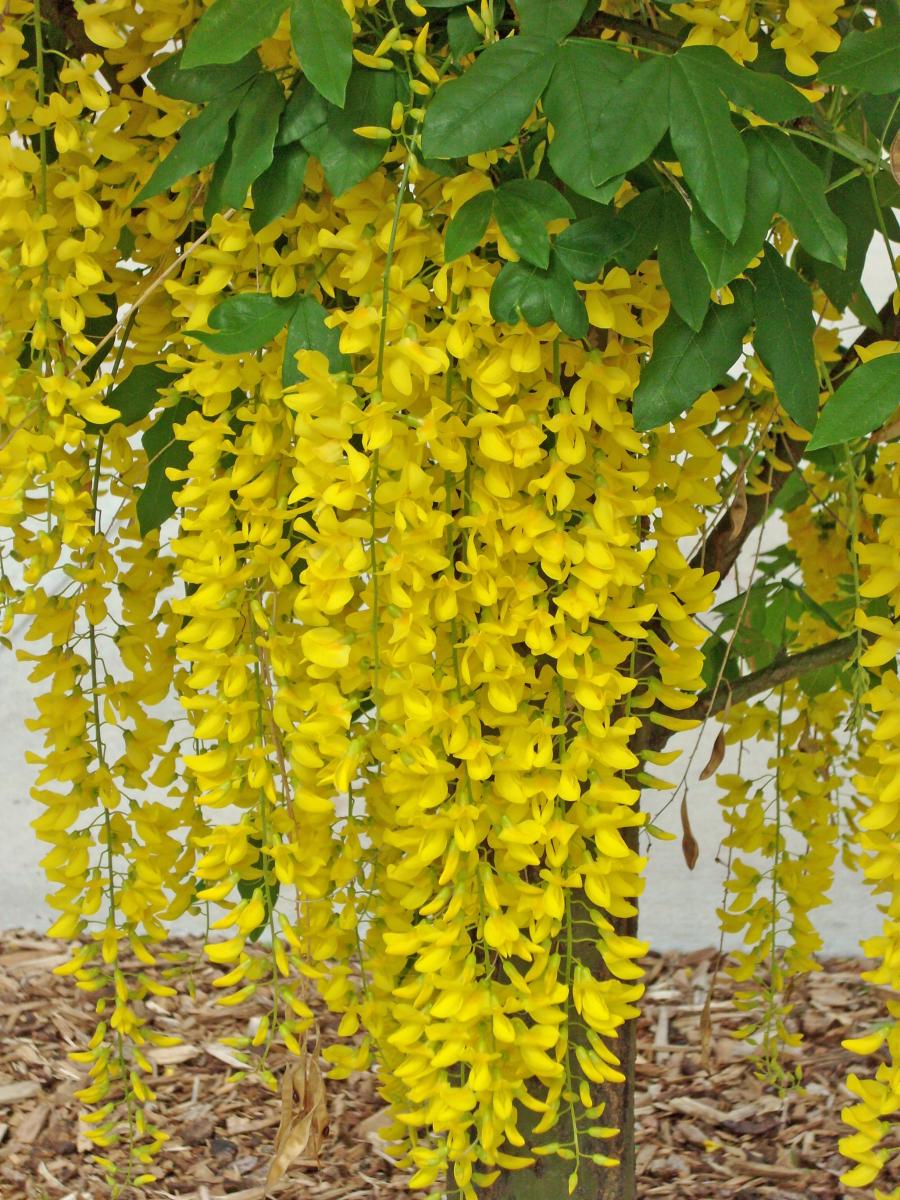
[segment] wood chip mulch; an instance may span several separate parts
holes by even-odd
[[[841,1107],[853,1101],[843,1082],[848,1071],[874,1068],[841,1049],[841,1038],[859,1034],[883,1019],[883,992],[859,982],[859,960],[825,959],[823,971],[797,984],[793,1019],[806,1037],[803,1045],[784,1060],[803,1063],[803,1087],[783,1097],[754,1077],[744,1046],[729,1035],[744,1019],[729,1006],[730,980],[718,972],[711,1001],[712,1033],[703,1052],[701,1018],[716,958],[712,950],[687,954],[653,954],[648,959],[648,997],[640,1025],[637,1105],[639,1198],[673,1200],[871,1200],[872,1191],[847,1192],[837,1179],[848,1164],[837,1152]],[[176,998],[160,1002],[155,1024],[179,1032],[185,1044],[156,1052],[155,1111],[172,1137],[154,1164],[159,1180],[143,1189],[144,1200],[358,1200],[416,1195],[385,1154],[378,1134],[384,1118],[374,1075],[362,1072],[341,1083],[328,1082],[330,1129],[320,1164],[298,1162],[269,1193],[263,1187],[280,1114],[280,1100],[251,1079],[228,1084],[234,1062],[220,1038],[246,1033],[253,1006],[226,1009],[207,1000],[216,969],[203,965],[192,970],[195,999],[184,981]],[[0,1197],[4,1200],[103,1200],[108,1195],[103,1169],[91,1161],[92,1149],[80,1135],[74,1091],[84,1083],[84,1068],[67,1060],[67,1051],[82,1047],[94,1024],[90,999],[50,970],[64,959],[57,942],[29,933],[0,934]],[[198,943],[173,941],[172,948],[202,959]],[[322,1015],[322,1041],[335,1036],[334,1020]],[[900,1181],[899,1168],[880,1183],[885,1192]],[[285,1058],[275,1055],[268,1064],[278,1073]]]

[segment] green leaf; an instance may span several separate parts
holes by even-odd
[[[212,102],[197,116],[188,120],[182,128],[177,144],[160,164],[132,202],[136,205],[168,190],[173,184],[215,161],[224,151],[228,137],[231,118],[250,86],[250,80]]]
[[[188,331],[190,335],[221,354],[234,354],[252,351],[262,348],[276,336],[290,319],[297,302],[295,298],[277,298],[265,293],[246,293],[228,297],[213,309],[208,320],[212,332]]]
[[[318,351],[326,355],[331,373],[351,371],[351,361],[339,348],[340,330],[328,327],[324,322],[329,313],[313,297],[305,296],[298,301],[288,327],[282,373],[283,386],[287,387],[305,378],[298,368],[294,356],[298,350],[305,349]]]
[[[705,689],[712,688],[720,677],[727,681],[726,669],[729,660],[725,657],[729,646],[720,634],[714,633],[702,644],[703,665],[701,673],[701,678]]]
[[[425,157],[444,158],[462,157],[504,145],[516,137],[544,89],[553,69],[557,48],[551,39],[521,35],[489,45],[460,77],[447,83],[438,90],[426,111],[422,135],[422,150]]]
[[[597,125],[609,101],[626,77],[635,70],[635,62],[609,43],[583,39],[569,39],[559,48],[557,62],[542,101],[543,110],[555,131],[548,152],[549,162],[556,176],[579,194],[603,203],[609,202],[619,185],[618,178],[597,188],[592,179],[601,169],[601,162],[594,149],[590,133]]]
[[[213,4],[207,8],[191,32],[182,57],[183,68],[193,68],[213,64],[224,64],[236,62],[275,32],[282,14],[291,0],[225,0],[214,0]]]
[[[586,337],[589,327],[587,312],[583,298],[576,290],[570,275],[554,252],[547,270],[524,261],[505,264],[494,283],[490,298],[491,312],[495,320],[514,325],[522,318],[532,327],[541,325],[553,318],[564,333],[573,338]]]
[[[596,124],[584,131],[585,141],[584,153],[590,153],[592,182],[597,186],[628,171],[649,157],[667,130],[669,122],[669,95],[672,58],[668,57],[655,57],[648,62],[641,63],[608,97]]]
[[[748,168],[747,152],[733,124],[726,100],[695,58],[679,53],[673,57],[669,101],[670,135],[690,190],[705,214],[730,242],[734,242],[741,232],[745,214]]]
[[[660,235],[658,258],[663,283],[671,299],[672,306],[684,322],[697,332],[701,329],[710,301],[710,286],[703,266],[693,249],[690,240],[690,213],[681,199],[675,193],[666,193],[664,217]]]
[[[510,180],[495,191],[493,199],[493,212],[503,234],[517,254],[533,264],[545,268],[550,264],[550,242],[546,227],[547,222],[561,218],[573,218],[575,214],[568,202],[550,183],[540,180]]]
[[[741,355],[744,336],[751,322],[750,285],[745,282],[733,286],[734,303],[727,306],[712,306],[699,333],[693,330],[673,312],[655,335],[652,356],[644,368],[634,396],[633,412],[635,427],[640,430],[652,429],[674,419],[688,410],[702,393],[716,386]]]
[[[894,98],[889,95],[883,96],[874,96],[870,94],[863,94],[860,106],[865,116],[869,131],[882,147],[888,148],[900,129],[900,106],[895,107]]]
[[[450,262],[476,248],[484,235],[491,217],[494,193],[490,189],[479,193],[465,203],[447,225],[445,232],[445,243],[444,254],[445,262]]]
[[[900,353],[894,353],[871,360],[856,367],[847,379],[827,401],[823,408],[807,450],[814,451],[827,447],[842,444],[870,434],[887,422],[900,405]]]
[[[340,0],[293,0],[291,12],[291,40],[304,74],[322,96],[341,109],[344,105],[347,86],[353,65],[352,44],[353,36],[352,23]]]
[[[547,37],[558,40],[573,30],[581,18],[586,6],[586,0],[518,0],[517,9],[521,33]]]
[[[785,262],[773,246],[767,244],[762,262],[752,274],[756,328],[753,347],[772,377],[778,398],[791,418],[810,431],[815,425],[818,412],[819,385],[813,345],[814,323],[811,290]]]
[[[495,281],[490,294],[490,311],[495,320],[514,326],[522,318],[531,326],[539,326],[550,320],[552,314],[546,287],[546,272],[524,261],[505,263]]]
[[[858,90],[877,95],[891,93],[900,89],[900,25],[893,23],[863,32],[853,31],[844,38],[838,50],[824,61],[818,72],[818,81],[853,90]]]
[[[683,63],[689,62],[691,71],[696,75],[703,75],[738,107],[747,109],[770,121],[777,122],[813,115],[813,105],[790,83],[776,75],[751,69],[740,65],[718,46],[696,45],[682,48],[675,57]]]
[[[447,18],[447,31],[450,50],[453,57],[456,62],[482,45],[484,40],[483,35],[475,29],[465,9],[451,12]]]
[[[833,690],[844,665],[838,663],[816,668],[803,674],[798,677],[798,685],[804,694],[812,698]]]
[[[253,232],[257,232],[292,208],[302,195],[306,168],[310,155],[301,143],[293,143],[275,148],[273,160],[269,168],[255,180],[252,186],[253,210],[250,217],[250,226]]]
[[[236,113],[227,154],[217,165],[204,209],[204,217],[208,222],[215,212],[242,207],[251,184],[271,165],[274,154],[274,143],[285,101],[281,88],[273,73],[267,72],[256,77]]]
[[[772,174],[764,143],[750,135],[746,140],[748,159],[748,172],[745,215],[741,232],[732,245],[696,206],[692,212],[690,235],[691,245],[704,267],[711,286],[716,289],[723,287],[739,274],[760,250],[768,232],[778,203],[779,188],[777,178]]]
[[[570,276],[554,252],[551,257],[545,288],[553,317],[563,333],[572,338],[585,338],[589,330],[589,320],[584,299],[576,289]]]
[[[555,239],[554,246],[555,255],[572,279],[590,283],[596,280],[604,266],[632,241],[635,235],[635,228],[613,208],[598,211],[594,216],[573,223]]]
[[[779,489],[770,503],[770,509],[789,513],[809,498],[809,487],[799,472],[795,471],[790,474],[787,480]]]
[[[335,196],[339,196],[363,180],[377,168],[387,148],[386,143],[360,137],[353,132],[354,127],[373,124],[385,126],[389,124],[392,107],[398,96],[398,77],[392,72],[355,67],[348,85],[344,109],[340,109],[323,100],[327,108],[326,122],[304,136],[304,145],[321,163],[327,184]]]
[[[663,217],[664,191],[661,187],[653,187],[641,192],[622,209],[622,217],[634,230],[633,238],[615,254],[617,262],[630,272],[634,271],[650,256],[657,245]]]
[[[139,365],[133,368],[125,380],[114,388],[104,400],[105,404],[118,410],[123,424],[132,425],[145,418],[159,401],[159,392],[165,387],[173,383],[178,376],[164,370],[157,363]]]
[[[262,70],[262,66],[258,54],[253,50],[236,62],[225,65],[214,65],[189,69],[182,68],[182,51],[172,55],[161,64],[150,71],[148,77],[151,84],[158,93],[173,98],[194,102],[205,102],[217,99],[224,93],[248,81]]]
[[[328,123],[329,112],[332,108],[306,79],[301,79],[292,92],[284,109],[276,141],[276,147],[304,140]]]
[[[777,176],[779,191],[778,209],[789,222],[799,241],[810,254],[842,268],[846,264],[847,232],[843,224],[830,209],[826,200],[824,178],[816,166],[781,132],[770,128],[756,130],[756,136],[764,140],[772,173]]]
[[[195,404],[191,398],[184,397],[173,407],[165,410],[143,435],[142,444],[149,460],[147,483],[138,496],[136,508],[140,532],[143,537],[160,527],[176,510],[173,495],[182,485],[169,479],[166,473],[167,469],[183,470],[189,462],[190,450],[187,443],[175,440],[174,425],[184,423]]]
[[[839,634],[844,634],[846,630],[825,607],[820,604],[801,586],[784,582],[783,586],[790,587],[801,603],[807,610]]]

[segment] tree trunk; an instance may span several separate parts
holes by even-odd
[[[616,1138],[599,1140],[583,1135],[581,1139],[581,1155],[599,1154],[619,1159],[620,1165],[614,1168],[597,1165],[584,1157],[580,1163],[576,1188],[571,1194],[567,1184],[575,1163],[555,1156],[539,1157],[531,1168],[503,1173],[493,1186],[481,1193],[485,1200],[568,1200],[569,1196],[574,1200],[636,1200],[636,1178],[634,1127],[634,1100],[637,1022],[633,1020],[624,1023],[612,1048],[619,1058],[627,1082],[599,1091],[596,1084],[590,1085],[596,1102],[605,1101],[605,1110],[595,1123],[620,1130]],[[586,898],[580,896],[572,902],[572,919],[576,928],[587,923],[593,931]],[[600,978],[609,977],[599,952],[592,949],[578,960]],[[540,1117],[520,1108],[519,1127],[528,1144],[531,1128]],[[540,1141],[565,1140],[569,1135],[567,1118],[561,1119],[559,1127],[539,1137]],[[618,933],[636,937],[638,918],[634,917],[613,922]],[[585,1036],[580,1024],[571,1024],[573,1044]],[[628,842],[637,841],[637,830],[628,829]]]

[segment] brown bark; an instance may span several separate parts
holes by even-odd
[[[620,1060],[627,1083],[598,1091],[597,1085],[591,1085],[595,1101],[602,1099],[607,1107],[596,1123],[620,1129],[619,1137],[600,1140],[581,1135],[581,1154],[599,1154],[619,1158],[620,1166],[613,1168],[601,1166],[583,1158],[580,1163],[578,1183],[571,1200],[636,1200],[634,1117],[634,1095],[637,1021],[628,1021],[611,1047]],[[575,1163],[555,1156],[538,1157],[531,1168],[503,1173],[493,1186],[482,1193],[484,1200],[568,1200],[568,1180]],[[572,902],[573,920],[584,936],[596,935],[586,899],[578,895]],[[590,968],[599,979],[608,976],[598,951],[581,954],[579,961]],[[527,1144],[537,1116],[521,1108],[519,1126]],[[568,1120],[561,1116],[559,1127],[537,1141],[562,1140],[569,1136]],[[614,922],[618,932],[635,935],[638,919]],[[571,1027],[573,1044],[585,1038],[579,1024]]]

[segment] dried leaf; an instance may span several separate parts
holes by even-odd
[[[733,500],[729,509],[730,529],[729,542],[733,544],[738,538],[744,526],[747,515],[747,501],[745,485],[743,475],[738,482]]]
[[[682,850],[685,861],[689,869],[693,870],[699,858],[699,847],[691,829],[687,804],[687,793],[685,793],[681,803],[680,813],[683,833],[682,838]]]
[[[701,1062],[705,1070],[709,1070],[711,1059],[712,1028],[711,1004],[715,977],[714,977],[709,986],[699,1021],[699,1030],[701,1053]]]
[[[900,131],[898,131],[893,138],[890,149],[890,163],[891,171],[896,182],[900,185]]]
[[[701,772],[699,776],[700,781],[704,781],[712,777],[718,770],[724,758],[725,752],[725,735],[724,730],[720,730],[716,737],[707,763]]]
[[[273,1157],[267,1177],[267,1187],[271,1187],[283,1177],[291,1164],[300,1157],[318,1160],[328,1122],[327,1102],[324,1081],[319,1068],[317,1054],[310,1055],[304,1045],[302,1054],[295,1064],[286,1068],[282,1083],[282,1108],[281,1119],[276,1136]]]

